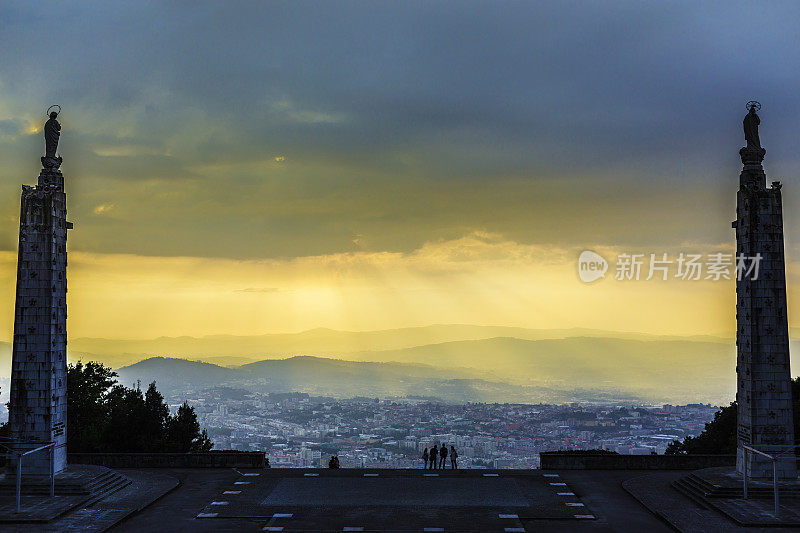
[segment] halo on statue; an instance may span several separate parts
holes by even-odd
[[[60,114],[61,110],[61,106],[57,104],[53,105],[52,105],[47,109],[46,114],[49,118],[50,113],[53,108],[58,108],[56,112],[56,114]]]
[[[748,102],[747,101],[746,108],[749,110],[753,108],[757,111],[761,110],[761,105],[758,101],[752,100]]]

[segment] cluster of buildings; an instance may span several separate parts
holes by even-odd
[[[338,455],[342,467],[399,468],[422,467],[422,450],[445,443],[456,448],[462,468],[538,468],[540,452],[567,449],[605,449],[624,454],[662,454],[672,441],[700,434],[719,407],[705,404],[651,406],[570,404],[566,405],[487,404],[479,403],[456,405],[409,399],[381,399],[367,398],[339,399],[315,397],[303,393],[263,394],[218,388],[204,391],[190,401],[195,407],[201,425],[207,428],[217,449],[253,450],[266,452],[273,467],[325,467],[331,455]]]

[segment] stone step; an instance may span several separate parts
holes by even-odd
[[[743,494],[743,489],[741,485],[737,487],[729,486],[724,487],[715,485],[704,480],[695,474],[691,474],[674,481],[673,486],[684,494],[691,493],[696,497],[705,500],[707,505],[711,505],[707,500],[711,498],[742,498]],[[773,498],[774,495],[772,486],[765,486],[761,484],[757,486],[752,485],[748,487],[748,498],[761,499]],[[782,498],[787,498],[791,499],[800,498],[800,487],[794,486],[783,486],[779,488],[779,496]]]
[[[711,508],[704,495],[696,486],[692,484],[684,477],[674,481],[671,484],[676,490],[687,497],[702,509],[711,509]]]
[[[710,493],[718,489],[718,487],[693,473],[684,478],[705,492]]]
[[[85,487],[89,492],[94,492],[95,488],[101,486],[106,483],[117,478],[120,474],[112,470],[108,470],[100,475],[92,479]]]
[[[106,470],[83,484],[72,481],[63,482],[56,478],[55,491],[57,495],[89,495],[101,490],[106,486],[115,482],[125,477],[111,470]],[[43,479],[38,480],[35,482],[27,482],[23,477],[22,488],[22,494],[37,495],[48,495],[50,491],[50,487],[47,481]],[[6,483],[0,484],[0,495],[4,496],[16,494],[16,486],[12,479]]]
[[[95,492],[94,491],[91,498],[82,504],[84,507],[88,507],[114,493],[126,487],[132,483],[130,479],[124,476],[120,475],[118,477],[110,481]]]

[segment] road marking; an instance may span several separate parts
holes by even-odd
[[[595,519],[595,516],[590,514],[582,514],[580,515],[574,515],[574,518],[579,519]]]
[[[342,531],[364,531],[364,527],[360,526],[345,526]]]
[[[377,477],[380,475],[377,473],[365,473],[364,472],[363,477]]]
[[[317,473],[305,473],[304,476],[307,477],[316,477],[320,475]]]
[[[543,474],[544,477],[549,477],[551,478],[556,477],[560,477],[559,474]]]
[[[483,473],[485,474],[481,474],[485,477],[499,477],[499,474],[497,473]]]
[[[550,482],[549,485],[552,486],[567,486],[567,484],[563,482]]]
[[[276,532],[283,531],[285,527],[281,526],[266,526],[261,530],[264,531],[272,531]]]
[[[244,473],[243,475],[248,477],[259,476],[260,476],[260,473]]]
[[[226,495],[237,495],[241,493],[241,491],[234,490],[230,490],[228,491],[224,491],[223,494]]]
[[[224,506],[229,504],[229,502],[227,501],[212,501],[211,504],[213,506]]]
[[[582,503],[570,502],[566,502],[567,507],[568,506],[575,507],[582,507],[585,505]]]
[[[436,527],[424,527],[423,530],[425,532],[444,532],[445,530],[444,528]]]
[[[439,475],[440,474],[429,473],[425,473],[424,476],[429,477],[438,477]]]
[[[517,519],[519,518],[517,514],[499,514],[499,518],[502,519]]]
[[[218,513],[199,513],[197,516],[197,518],[213,518],[218,516]]]
[[[507,527],[503,529],[505,532],[514,533],[524,533],[526,532],[525,528],[521,527]]]
[[[572,492],[560,492],[556,494],[560,496],[574,496],[576,495]]]
[[[275,513],[271,516],[274,518],[292,518],[293,514],[291,513]]]
[[[246,485],[251,483],[249,482],[241,481],[237,481],[233,483],[235,484],[233,485]]]

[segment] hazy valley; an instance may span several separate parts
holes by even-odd
[[[728,403],[734,397],[735,348],[731,339],[711,336],[679,337],[580,329],[548,330],[487,326],[435,325],[426,327],[360,332],[315,329],[298,333],[249,336],[165,337],[147,340],[126,340],[79,338],[70,341],[70,360],[98,360],[118,370],[124,383],[158,381],[160,388],[172,390],[195,390],[202,387],[225,384],[263,392],[297,391],[339,397],[370,396],[426,396],[453,402],[482,401],[537,402],[593,401],[696,402]],[[0,344],[0,360],[6,380],[10,370],[10,343]]]

